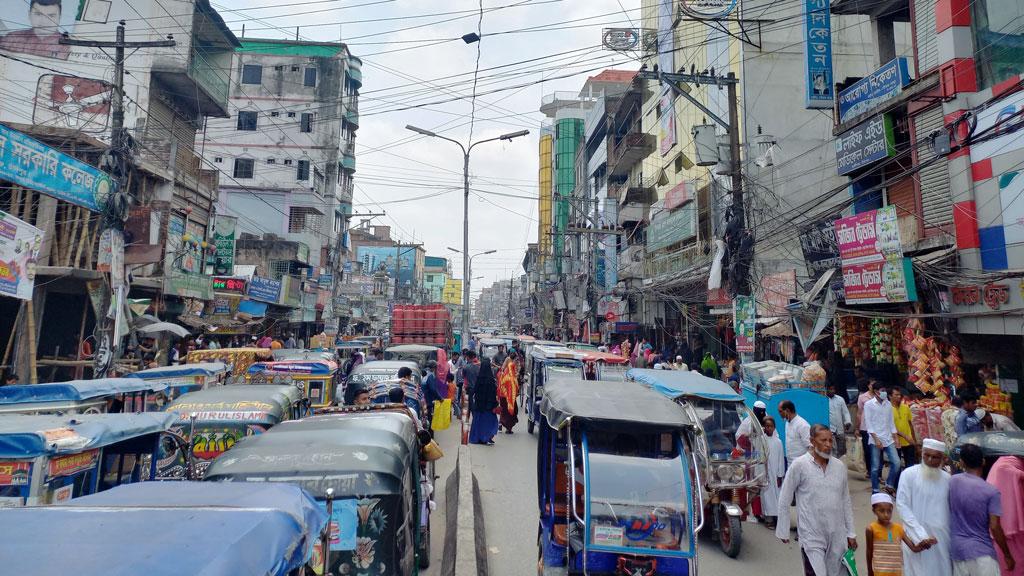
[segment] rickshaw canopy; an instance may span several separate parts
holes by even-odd
[[[535,345],[530,352],[531,357],[544,360],[551,359],[577,360],[582,362],[585,358],[585,354],[565,347],[541,345]]]
[[[536,340],[532,343],[536,346],[549,346],[563,348],[567,348],[566,344],[561,342],[556,341],[544,340]]]
[[[657,370],[632,368],[625,373],[627,378],[643,384],[664,395],[674,400],[683,397],[695,397],[718,401],[735,402],[744,402],[744,397],[722,381],[707,377],[695,371]]]
[[[954,459],[959,459],[959,448],[965,444],[974,444],[980,448],[986,458],[996,458],[1004,456],[1015,456],[1024,457],[1024,431],[1012,431],[1008,432],[998,431],[989,431],[987,432],[975,432],[959,436],[953,452]]]
[[[6,415],[0,418],[0,458],[21,459],[80,452],[109,445],[133,438],[166,431],[174,421],[173,414],[148,412],[136,414],[82,414],[71,417],[48,415]]]
[[[271,349],[273,361],[315,360],[332,360],[333,356],[332,352],[321,351],[317,350],[293,349]]]
[[[230,372],[229,367],[224,362],[218,361],[190,364],[159,367],[140,371],[125,376],[133,379],[153,380],[167,378],[198,376],[214,377]]]
[[[247,438],[212,463],[205,476],[206,481],[255,479],[299,483],[312,480],[314,484],[306,486],[315,496],[322,497],[325,488],[334,487],[336,497],[395,494],[401,492],[403,479],[409,470],[418,464],[418,443],[415,424],[410,415],[401,412],[370,411],[322,415],[283,423],[260,435]]]
[[[176,413],[179,420],[187,420],[192,413],[197,413],[197,421],[220,421],[277,422],[281,420],[293,404],[301,399],[301,393],[296,387],[288,385],[252,385],[236,384],[205,389],[183,394],[168,405],[164,410],[169,413]]]
[[[232,576],[240,574],[283,576],[305,564],[306,552],[327,523],[327,515],[303,489],[289,485],[234,484],[222,487],[188,482],[145,482],[117,487],[95,495],[77,498],[59,506],[10,509],[0,515],[0,527],[5,535],[4,571],[19,574],[38,573],[43,562],[47,573],[105,576],[134,573],[157,576],[185,574],[207,576]],[[61,554],[53,554],[53,541],[62,541]]]
[[[134,378],[107,378],[92,380],[75,380],[66,382],[29,385],[0,386],[0,405],[46,402],[79,402],[100,397],[141,392],[158,392],[166,389],[166,385],[156,382],[150,382]]]
[[[682,407],[660,394],[642,385],[622,382],[558,379],[547,383],[540,410],[551,428],[560,429],[571,421],[584,421],[607,425],[623,425],[635,428],[678,429],[696,424]]]
[[[602,362],[608,364],[623,365],[628,363],[628,358],[615,354],[605,352],[586,350],[577,350],[584,354],[583,362]]]
[[[337,371],[338,367],[334,361],[320,359],[316,360],[311,359],[307,360],[293,359],[268,362],[258,362],[250,366],[248,370],[249,374],[267,373],[284,374],[321,375],[325,376],[330,375]]]
[[[375,378],[363,378],[367,380],[389,380],[396,379],[399,369],[403,367],[408,367],[413,371],[414,375],[419,373],[419,366],[415,361],[409,360],[382,360],[363,363],[355,367],[349,376],[350,379],[355,376],[363,376],[367,375],[380,376]]]

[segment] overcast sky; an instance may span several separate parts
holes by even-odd
[[[355,213],[387,212],[372,223],[391,225],[393,238],[424,243],[428,255],[450,257],[456,276],[461,277],[462,256],[446,249],[462,247],[462,156],[456,144],[412,134],[404,126],[414,124],[465,143],[470,135],[471,95],[477,44],[467,45],[458,37],[477,30],[480,4],[471,0],[223,0],[213,3],[236,34],[248,37],[294,38],[296,25],[303,40],[345,41],[353,54],[363,59],[354,208]],[[537,242],[537,142],[542,116],[538,110],[542,95],[558,90],[579,91],[587,77],[609,67],[636,69],[638,65],[625,56],[600,49],[602,27],[639,25],[639,0],[484,0],[474,141],[524,129],[532,133],[515,141],[486,143],[474,149],[471,159],[470,254],[495,248],[499,253],[475,258],[473,276],[485,277],[473,283],[473,293],[494,281],[519,273],[527,242]]]

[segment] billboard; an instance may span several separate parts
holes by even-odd
[[[401,248],[382,246],[359,246],[356,252],[356,257],[363,265],[363,272],[370,275],[382,269],[387,273],[389,277],[394,278],[396,270],[396,262],[400,261],[398,268],[399,281],[402,285],[411,284],[413,280],[416,249],[408,247]]]

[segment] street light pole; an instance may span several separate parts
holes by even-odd
[[[464,280],[463,317],[462,323],[463,337],[463,345],[468,342],[469,322],[466,318],[470,311],[469,296],[467,287],[471,279],[474,280],[478,278],[472,278],[472,259],[478,256],[492,254],[497,252],[497,250],[489,250],[477,253],[469,256],[464,252],[452,247],[447,247],[450,251],[463,254]],[[468,211],[468,201],[466,205]]]
[[[418,127],[407,125],[407,129],[422,135],[442,139],[457,144],[462,151],[464,158],[464,203],[463,266],[463,312],[461,332],[463,343],[468,342],[470,331],[470,320],[469,316],[470,306],[470,286],[471,282],[469,256],[469,226],[468,222],[470,189],[469,182],[469,167],[470,155],[474,147],[483,143],[502,140],[509,141],[515,138],[528,135],[530,131],[526,130],[506,134],[472,143],[467,147],[458,141]]]

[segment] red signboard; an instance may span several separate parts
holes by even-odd
[[[213,291],[230,292],[241,294],[245,294],[246,286],[245,280],[241,278],[225,277],[213,277]]]
[[[609,311],[604,315],[605,319],[609,322],[615,322],[615,321],[617,317],[615,313]]]
[[[95,467],[98,462],[99,450],[91,450],[85,452],[56,457],[49,461],[48,474],[50,478],[62,476],[69,476],[81,471],[90,469]]]
[[[0,465],[0,486],[20,486],[29,484],[30,468],[31,464],[28,462],[2,462]]]
[[[725,288],[719,288],[714,290],[709,290],[707,296],[707,306],[712,307],[732,306],[732,300],[729,296]]]
[[[664,199],[664,209],[670,210],[682,205],[694,198],[694,194],[693,190],[695,183],[691,180],[687,180],[680,183],[668,191]]]

